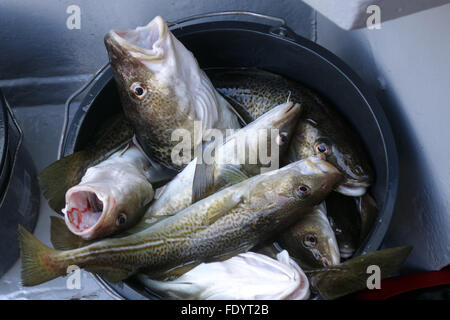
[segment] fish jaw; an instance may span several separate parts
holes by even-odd
[[[133,30],[123,30],[125,31],[114,30],[110,31],[105,38],[106,45],[112,47],[111,53],[121,47],[126,50],[127,50],[130,55],[145,63],[146,61],[163,62],[165,52],[168,46],[169,31],[163,19],[159,16],[157,16],[145,26],[139,27]],[[146,66],[151,70],[156,71],[157,63],[152,64],[150,63]],[[118,46],[113,46],[115,41]]]
[[[281,236],[280,243],[298,259],[302,266],[309,268],[332,266],[340,263],[340,254],[336,238],[326,215],[326,208],[324,202],[309,213],[300,217],[298,221]],[[310,237],[315,237],[315,242],[314,246],[308,245],[305,241]]]
[[[301,104],[296,103],[292,102],[287,102],[280,105],[269,111],[253,122],[254,123],[260,120],[266,121],[265,119],[270,122],[270,128],[277,129],[279,133],[275,141],[279,147],[280,151],[280,155],[285,153],[287,150],[295,127],[302,112],[302,108]]]
[[[117,200],[110,198],[107,194],[100,192],[96,187],[83,185],[74,187],[69,190],[66,195],[66,206],[63,210],[66,224],[70,231],[76,235],[86,240],[89,240],[96,237],[97,231],[104,225],[105,219],[112,211]],[[105,229],[103,232],[108,233]]]
[[[349,246],[345,246],[340,248],[340,254],[343,259],[347,259],[353,256],[355,249]]]
[[[341,259],[340,258],[341,256],[340,251],[337,245],[337,241],[335,237],[334,236],[330,236],[328,240],[328,242],[330,250],[323,261],[325,266],[330,266],[337,265],[339,264]]]
[[[341,254],[335,234],[331,226],[326,213],[326,205],[324,201],[318,209],[318,213],[317,217],[320,221],[321,228],[320,232],[323,234],[324,240],[324,245],[321,256],[319,260],[322,262],[323,266],[333,266],[341,263]]]
[[[350,179],[346,179],[343,183],[338,186],[337,187],[335,191],[342,194],[346,196],[357,197],[363,196],[367,191],[371,184],[369,182],[363,181],[359,181]]]
[[[160,17],[156,17],[148,25],[131,30],[123,31],[112,30],[105,37],[105,44],[110,58],[111,64],[118,87],[123,109],[135,130],[137,139],[146,153],[165,166],[179,170],[183,168],[188,163],[175,163],[171,158],[171,150],[177,142],[172,141],[172,132],[177,129],[185,129],[192,135],[194,128],[194,121],[199,121],[201,129],[204,134],[210,129],[233,129],[240,128],[239,122],[228,103],[215,89],[206,75],[200,68],[193,54],[170,32],[165,21]],[[202,134],[193,135],[191,146],[193,148],[202,143]],[[136,96],[134,90],[137,84],[143,91],[142,96]]]
[[[69,189],[66,194],[66,205],[64,211],[66,223],[70,231],[86,240],[107,236],[119,231],[130,227],[139,221],[143,214],[146,205],[153,199],[154,191],[149,179],[149,171],[150,165],[145,156],[136,146],[131,143],[125,149],[117,151],[106,160],[88,169],[79,184]]]

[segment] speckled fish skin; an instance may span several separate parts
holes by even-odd
[[[301,112],[301,107],[293,102],[289,102],[278,106],[267,112],[264,116],[257,119],[255,121],[232,134],[221,146],[218,146],[216,150],[220,150],[224,153],[228,152],[231,156],[224,156],[225,163],[214,163],[213,178],[213,192],[229,185],[230,184],[225,177],[228,166],[232,165],[249,177],[259,174],[263,165],[259,159],[260,155],[257,148],[264,143],[267,145],[267,150],[271,150],[272,139],[270,131],[274,129],[278,130],[280,139],[275,139],[278,146],[278,157],[284,156],[288,149],[288,144],[293,132],[299,116]],[[162,192],[160,197],[153,202],[145,216],[155,215],[157,216],[174,214],[192,204],[193,198],[192,192],[197,160],[197,157],[175,177],[165,188]],[[246,155],[245,162],[241,163],[235,157],[236,144],[240,143],[245,140],[246,148]],[[257,155],[255,164],[250,164],[249,155],[251,153]]]
[[[194,137],[194,121],[200,121],[204,135],[208,129],[234,129],[240,127],[238,120],[225,99],[218,94],[205,74],[199,67],[194,57],[173,35],[169,30],[165,21],[159,15],[144,27],[139,27],[134,30],[118,31],[112,30],[105,37],[105,42],[125,115],[135,130],[137,140],[146,154],[155,162],[172,169],[181,170],[186,164],[172,160],[171,153],[173,148],[180,141],[172,141],[172,134],[175,129],[184,129],[191,133],[191,144],[192,150],[202,142],[202,136]]]
[[[190,265],[244,252],[292,224],[300,215],[305,213],[324,200],[329,193],[342,178],[340,172],[327,162],[316,158],[312,158],[296,162],[277,170],[264,173],[222,190],[196,203],[175,215],[167,218],[138,233],[118,239],[106,239],[78,249],[66,251],[59,251],[48,248],[21,227],[19,231],[22,261],[22,280],[24,285],[35,285],[65,274],[68,266],[75,265],[101,275],[112,281],[120,281],[139,271],[155,276],[177,267]],[[311,190],[306,195],[304,186]]]
[[[336,265],[340,263],[340,254],[336,238],[328,220],[326,211],[326,206],[323,204],[313,209],[312,211],[300,217],[298,221],[293,226],[282,232],[278,242],[282,248],[286,249],[291,255],[296,258],[300,266],[304,269],[312,269]]]
[[[344,183],[339,186],[337,191],[350,196],[360,196],[364,194],[367,188],[373,181],[373,171],[368,157],[365,152],[359,137],[352,131],[350,125],[316,93],[296,83],[278,75],[257,69],[219,69],[206,70],[208,75],[218,91],[229,99],[230,103],[243,114],[246,121],[250,121],[260,116],[275,106],[288,100],[295,101],[301,104],[303,109],[302,115],[292,139],[288,154],[288,160],[295,161],[319,154],[316,147],[319,143],[327,143],[329,150],[326,155],[326,159],[342,172],[345,178]]]

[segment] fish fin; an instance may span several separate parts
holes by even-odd
[[[393,248],[376,251],[350,259],[341,264],[327,268],[313,270],[304,272],[310,275],[310,280],[311,284],[320,294],[324,299],[334,299],[367,288],[367,281],[370,274],[366,273],[369,266],[374,265],[379,267],[381,273],[380,278],[384,279],[401,268],[407,258],[412,250],[413,246],[401,246]]]
[[[192,189],[192,204],[210,195],[214,192],[214,164],[207,164],[203,162],[201,163],[197,163],[194,175]]]
[[[21,225],[18,226],[18,236],[20,244],[21,254],[21,262],[22,266],[21,275],[23,286],[34,286],[53,279],[65,274],[66,273],[61,273],[51,268],[47,267],[44,263],[50,259],[52,254],[56,252],[56,250],[50,248],[43,244]]]
[[[233,165],[226,165],[222,170],[222,176],[227,186],[233,185],[241,182],[249,178],[248,174],[247,176],[243,171],[241,171],[239,166]]]
[[[90,244],[94,241],[88,241],[81,238],[71,232],[67,227],[64,219],[54,216],[50,216],[51,222],[51,241],[55,249],[60,250],[71,250],[76,249]]]
[[[214,206],[204,215],[205,221],[204,219],[203,227],[206,227],[211,225],[228,213],[229,211],[243,202],[243,197],[236,194],[232,194],[229,202],[228,200],[220,210],[217,210]]]
[[[61,210],[65,207],[65,194],[68,189],[79,182],[75,178],[78,174],[82,177],[83,173],[78,173],[81,169],[83,172],[86,168],[82,164],[87,160],[87,155],[85,151],[80,151],[56,161],[42,171],[38,177],[40,186],[43,191],[43,195],[48,201],[49,205],[56,213],[61,214]]]

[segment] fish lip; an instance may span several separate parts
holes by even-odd
[[[340,253],[340,256],[345,259],[347,259],[351,257],[352,257],[355,252],[355,250],[353,249],[349,249],[344,247],[339,249]]]
[[[66,224],[70,231],[76,235],[84,239],[88,240],[93,238],[96,231],[102,226],[104,221],[108,214],[112,209],[110,197],[100,192],[95,188],[86,184],[81,186],[76,186],[69,189],[66,195],[66,206],[63,210],[64,215]],[[68,210],[69,200],[72,195],[79,192],[90,192],[95,194],[98,199],[102,202],[103,206],[102,213],[95,223],[88,228],[80,231],[70,220],[67,213]]]
[[[304,164],[304,169],[312,169],[313,172],[307,172],[307,170],[302,170],[303,175],[304,174],[311,173],[316,173],[325,174],[334,173],[338,174],[340,172],[333,165],[325,160],[320,156],[311,156],[307,158],[306,157]]]
[[[126,50],[128,54],[142,61],[148,61],[161,60],[164,56],[165,51],[163,47],[163,43],[169,37],[169,32],[166,23],[162,18],[158,16],[149,22],[147,25],[138,27],[136,29],[126,30],[111,30],[105,37],[105,42],[108,43],[109,47],[116,51],[120,48]],[[152,38],[151,31],[157,32],[157,38]],[[149,39],[141,39],[139,35],[147,35]],[[148,34],[145,32],[151,32]]]
[[[366,180],[360,180],[360,181],[352,179],[346,179],[343,183],[336,187],[335,191],[344,195],[349,196],[356,197],[364,195],[367,191],[371,184]]]
[[[291,112],[293,110],[295,110],[297,113],[297,109],[302,109],[302,105],[298,103],[295,103],[291,101],[289,102],[287,102],[286,105],[287,111],[286,109],[284,113],[287,114]]]

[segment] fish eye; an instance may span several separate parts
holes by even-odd
[[[124,213],[120,213],[116,221],[116,225],[119,226],[120,226],[126,223],[127,221],[127,215]]]
[[[314,147],[314,148],[317,153],[327,155],[330,151],[330,147],[324,142],[317,142]]]
[[[297,187],[297,195],[302,198],[303,198],[307,197],[310,193],[310,187],[309,187],[305,185],[301,185]]]
[[[281,132],[277,137],[277,141],[276,141],[279,146],[283,145],[287,143],[289,139],[288,138],[288,133],[284,132]]]
[[[312,248],[316,247],[317,243],[317,237],[315,235],[311,234],[308,234],[304,236],[303,243],[306,247],[311,248]]]
[[[133,94],[139,99],[140,99],[144,98],[147,93],[147,89],[145,85],[139,82],[136,82],[132,84],[130,88]]]

